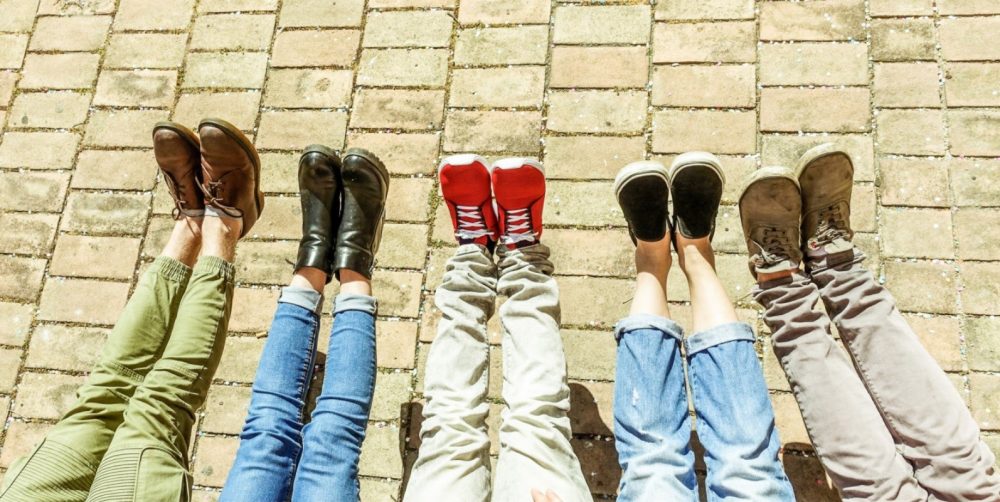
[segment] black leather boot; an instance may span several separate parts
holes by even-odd
[[[375,263],[375,256],[380,242],[385,213],[385,206],[390,180],[388,171],[380,160],[372,153],[359,148],[352,148],[347,151],[343,159],[342,175],[343,185],[343,198],[342,215],[336,242],[336,250],[333,269],[339,274],[340,269],[349,269],[359,273],[370,279]]]
[[[331,280],[336,234],[340,222],[341,204],[340,188],[341,184],[341,159],[333,150],[321,145],[312,145],[306,148],[299,161],[299,182],[302,213],[302,233],[296,265],[296,270],[303,267],[311,267],[323,270],[327,273],[327,283]]]

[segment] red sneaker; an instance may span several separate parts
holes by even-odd
[[[444,159],[439,166],[438,171],[443,197],[448,207],[459,244],[475,243],[491,248],[498,238],[497,221],[493,206],[490,178],[490,173],[485,159],[473,154],[452,155]]]
[[[542,215],[545,193],[545,178],[543,166],[538,161],[522,158],[505,158],[495,162],[492,167],[492,182],[496,201],[501,243],[512,249],[537,244],[542,233]]]

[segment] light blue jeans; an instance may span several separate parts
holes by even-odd
[[[358,464],[373,395],[376,366],[375,339],[375,298],[358,295],[338,295],[334,301],[334,321],[329,344],[323,387],[309,423],[303,427],[305,401],[314,366],[321,300],[320,294],[310,289],[287,287],[282,292],[254,381],[250,406],[236,459],[219,502],[281,502],[286,500],[305,501],[355,502],[359,501]]]
[[[750,327],[742,322],[718,326],[691,336],[684,341],[697,424],[697,435],[704,448],[708,472],[706,490],[709,501],[794,501],[793,491],[778,458],[780,446],[773,413],[761,367],[754,349],[754,336]],[[661,500],[698,500],[698,485],[694,469],[695,458],[691,448],[691,424],[681,348],[684,332],[675,322],[659,316],[637,315],[620,320],[615,330],[618,345],[614,411],[616,444],[623,473],[618,502]]]

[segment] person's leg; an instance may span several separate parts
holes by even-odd
[[[614,421],[615,443],[622,471],[618,499],[623,502],[638,502],[648,500],[696,500],[698,487],[694,469],[694,455],[690,447],[691,425],[685,381],[684,361],[680,348],[683,332],[679,325],[669,319],[666,291],[667,276],[670,266],[670,238],[665,236],[656,242],[638,241],[635,256],[637,273],[635,293],[629,315],[615,326],[615,335],[618,342],[614,402]]]
[[[670,183],[674,201],[674,240],[680,267],[687,279],[691,298],[694,334],[685,339],[691,389],[696,415],[696,430],[703,446],[708,470],[706,488],[709,500],[757,500],[794,501],[792,489],[778,457],[780,446],[773,412],[760,364],[754,346],[754,333],[748,324],[739,322],[732,304],[715,270],[715,260],[711,242],[724,185],[724,175],[719,161],[713,154],[693,152],[679,156],[671,166]]]
[[[253,384],[251,401],[236,458],[227,479],[219,502],[258,501],[284,502],[290,495],[296,468],[303,445],[302,433],[305,402],[314,367],[322,298],[322,288],[326,281],[326,273],[314,268],[304,268],[297,271],[290,285],[282,290]]]
[[[332,262],[340,216],[340,197],[341,161],[335,152],[321,145],[311,145],[300,157],[298,175],[302,213],[302,231],[294,273],[288,287],[283,289],[254,381],[250,406],[235,461],[230,471],[220,500],[224,502],[283,502],[289,498],[303,444],[302,430],[305,401],[313,373],[323,291],[332,274]]]
[[[221,121],[206,120],[200,125],[202,179],[207,205],[202,230],[202,249],[187,288],[180,302],[170,335],[162,354],[129,403],[123,423],[118,429],[95,477],[88,500],[172,501],[190,498],[191,480],[187,469],[190,436],[196,419],[195,413],[202,405],[222,355],[232,303],[235,270],[233,264],[237,239],[248,232],[263,208],[259,182],[259,162],[251,143],[237,128]]]
[[[435,294],[435,304],[441,314],[436,337],[431,346],[426,365],[424,420],[420,431],[421,445],[406,488],[404,500],[418,502],[437,502],[453,494],[462,494],[463,501],[482,502],[490,500],[490,474],[489,441],[486,425],[489,406],[486,402],[489,350],[486,326],[495,309],[497,271],[490,248],[496,239],[488,165],[479,157],[465,155],[445,158],[439,169],[443,196],[451,214],[459,246],[454,256],[447,262],[442,282]]]
[[[590,501],[592,497],[571,443],[570,421],[568,416],[570,392],[567,382],[566,361],[559,329],[560,317],[559,293],[547,247],[539,243],[542,227],[542,208],[545,191],[544,171],[538,162],[517,158],[498,160],[492,168],[493,189],[496,197],[500,232],[498,293],[508,298],[500,309],[503,353],[503,396],[506,403],[499,429],[500,445],[493,501],[527,500],[533,489],[551,490],[567,502]]]
[[[68,501],[85,499],[99,465],[123,416],[130,399],[161,353],[191,273],[190,265],[194,262],[200,246],[201,218],[182,217],[177,223],[163,252],[143,275],[103,348],[101,356],[85,383],[78,391],[77,401],[48,433],[42,444],[14,465],[6,475],[0,495],[0,500]]]
[[[919,484],[929,492],[931,499],[952,500],[986,500],[1000,498],[1000,475],[994,467],[995,456],[981,440],[978,426],[951,382],[922,345],[897,308],[890,292],[878,283],[863,264],[864,254],[853,247],[849,215],[854,166],[848,156],[829,145],[823,145],[806,153],[797,169],[804,203],[803,236],[808,245],[806,265],[870,395],[896,440],[902,455],[913,465],[913,474]]]
[[[915,481],[911,467],[897,451],[894,441],[864,385],[858,378],[852,363],[831,337],[828,317],[814,309],[820,298],[817,288],[798,268],[803,255],[799,247],[801,200],[797,183],[791,170],[767,168],[754,175],[741,197],[740,208],[744,231],[751,255],[751,270],[759,281],[754,293],[755,300],[764,307],[764,320],[772,333],[772,344],[791,386],[813,445],[827,472],[845,500],[926,500],[927,494]]]

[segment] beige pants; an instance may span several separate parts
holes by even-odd
[[[552,273],[548,247],[537,245],[514,251],[500,250],[499,268],[484,248],[466,244],[448,262],[443,282],[436,292],[436,304],[442,314],[436,338],[430,350],[426,371],[424,420],[421,432],[422,443],[404,496],[407,502],[476,501],[531,501],[531,488],[552,489],[566,502],[577,502],[593,500],[570,442],[569,389],[566,380],[566,363],[559,331],[560,311],[558,289]],[[486,322],[492,316],[497,293],[509,297],[500,310],[503,338],[503,397],[507,404],[499,430],[500,448],[495,484],[491,492],[489,446],[486,422],[489,406],[486,401],[489,351]]]
[[[921,344],[896,307],[893,297],[862,265],[864,256],[859,250],[809,262],[810,276],[801,274],[757,287],[755,297],[765,308],[765,321],[772,331],[774,349],[788,377],[816,452],[845,500],[912,501],[1000,501],[1000,477],[994,467],[994,456],[979,436],[979,429],[954,386]],[[839,348],[830,334],[830,320],[812,307],[821,299],[837,327],[850,358]]]

